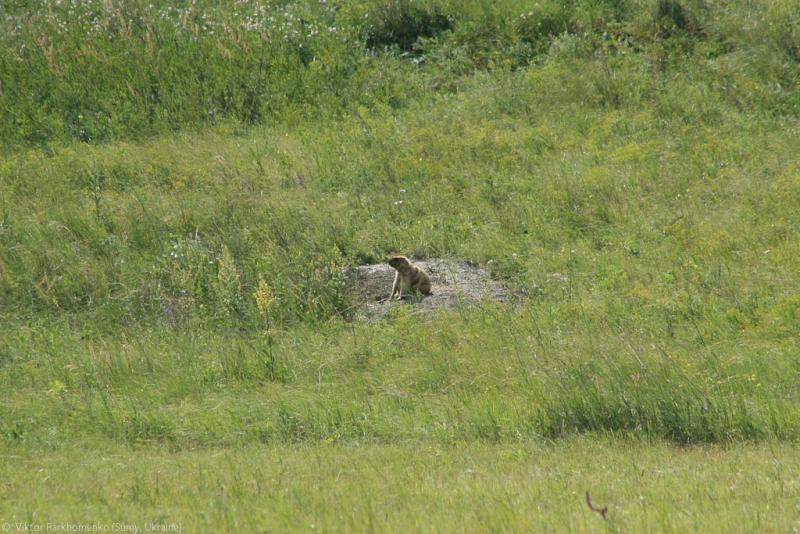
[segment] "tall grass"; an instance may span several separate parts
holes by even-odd
[[[796,366],[791,335],[766,340],[762,329],[730,332],[725,317],[703,320],[697,331],[692,321],[670,325],[661,312],[627,305],[625,316],[610,314],[606,307],[575,303],[532,306],[515,312],[499,306],[446,314],[422,323],[414,314],[400,313],[388,322],[372,325],[337,324],[247,335],[209,331],[121,330],[118,339],[66,333],[67,325],[32,324],[3,335],[2,381],[14,386],[6,397],[2,436],[7,446],[62,448],[74,440],[102,437],[131,444],[157,442],[179,449],[261,443],[373,442],[504,442],[567,436],[585,432],[607,432],[688,443],[775,439],[795,441],[799,435],[795,380]],[[713,335],[715,325],[727,333]]]
[[[747,81],[741,85],[724,83],[730,98],[741,99],[780,113],[797,113],[796,91],[798,43],[796,11],[788,4],[760,4],[752,9],[735,9],[695,2],[635,1],[523,2],[512,0],[498,3],[422,2],[411,0],[362,1],[340,5],[335,2],[194,2],[176,6],[171,2],[102,2],[98,0],[41,1],[6,4],[0,8],[4,31],[0,32],[0,109],[8,119],[0,125],[0,139],[6,147],[47,145],[55,141],[77,140],[93,143],[201,128],[228,121],[241,126],[297,120],[301,117],[329,117],[356,110],[359,106],[400,108],[441,91],[457,90],[464,73],[515,69],[541,61],[554,44],[564,51],[564,42],[582,59],[601,53],[614,63],[630,52],[642,52],[657,69],[691,49],[701,57],[733,59],[732,71],[726,68],[727,61],[715,61],[716,79],[723,80],[726,71]]]

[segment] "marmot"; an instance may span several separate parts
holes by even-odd
[[[387,263],[397,271],[394,280],[390,297],[391,299],[397,293],[396,299],[400,301],[404,289],[408,291],[418,291],[424,295],[431,295],[431,283],[430,278],[427,273],[404,256],[393,256]]]

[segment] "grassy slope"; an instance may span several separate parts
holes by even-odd
[[[130,140],[180,126],[196,128],[204,111],[180,115],[214,76],[235,80],[248,66],[185,79],[187,90],[159,103],[157,119],[136,123],[148,111],[132,101],[116,110],[120,130],[91,130],[117,140],[101,146],[76,144],[78,107],[61,117],[57,96],[72,93],[54,77],[52,108],[34,103],[29,110],[53,110],[46,129],[20,124],[4,133],[9,148],[0,166],[0,316],[7,327],[0,330],[0,451],[14,461],[4,465],[0,519],[176,518],[189,530],[238,526],[392,528],[596,528],[599,522],[579,501],[586,488],[612,508],[611,528],[784,530],[797,522],[796,441],[800,433],[797,350],[800,172],[795,93],[797,75],[789,8],[779,3],[750,10],[691,8],[705,29],[653,40],[653,19],[596,12],[581,3],[571,15],[572,34],[525,40],[527,19],[513,1],[489,11],[473,5],[451,31],[423,44],[422,57],[359,49],[357,28],[321,45],[330,61],[357,74],[318,73],[288,62],[274,72],[302,73],[280,91],[304,84],[317,96],[288,103],[283,112],[255,109],[275,124],[244,128],[254,108],[232,103],[212,130]],[[423,256],[444,255],[484,262],[497,277],[529,295],[517,306],[486,306],[423,319],[402,311],[377,324],[355,325],[344,320],[352,303],[342,291],[340,268],[401,250]],[[350,12],[317,12],[321,24],[351,24],[375,6],[357,4]],[[722,443],[727,447],[675,448],[674,443]],[[98,44],[97,61],[115,50],[114,42]],[[93,473],[104,482],[93,491],[82,477]],[[25,485],[32,472],[50,473],[39,484]],[[66,470],[88,454],[79,477]],[[138,80],[137,62],[120,79]],[[494,41],[478,31],[493,24]],[[210,51],[195,61],[217,61]],[[342,483],[342,497],[328,490]]]

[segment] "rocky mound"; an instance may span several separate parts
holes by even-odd
[[[507,302],[515,296],[508,288],[491,279],[487,270],[468,262],[435,258],[422,261],[412,260],[429,274],[432,284],[432,295],[423,297],[406,295],[401,301],[388,300],[395,272],[388,264],[364,265],[349,269],[346,273],[348,290],[352,292],[356,301],[361,303],[355,314],[357,319],[365,320],[378,319],[386,315],[393,306],[402,305],[409,305],[420,311],[432,311],[437,309],[452,308],[459,304],[473,304],[487,300],[499,302]]]

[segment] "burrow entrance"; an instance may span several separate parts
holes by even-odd
[[[487,270],[470,262],[437,258],[431,258],[426,260],[412,261],[426,271],[431,278],[433,294],[422,298],[405,298],[401,301],[388,300],[396,271],[387,264],[364,265],[348,269],[346,273],[347,287],[359,304],[355,316],[357,320],[373,320],[382,318],[396,305],[408,305],[421,312],[452,308],[460,304],[476,304],[484,301],[507,302],[519,295],[492,279]]]

